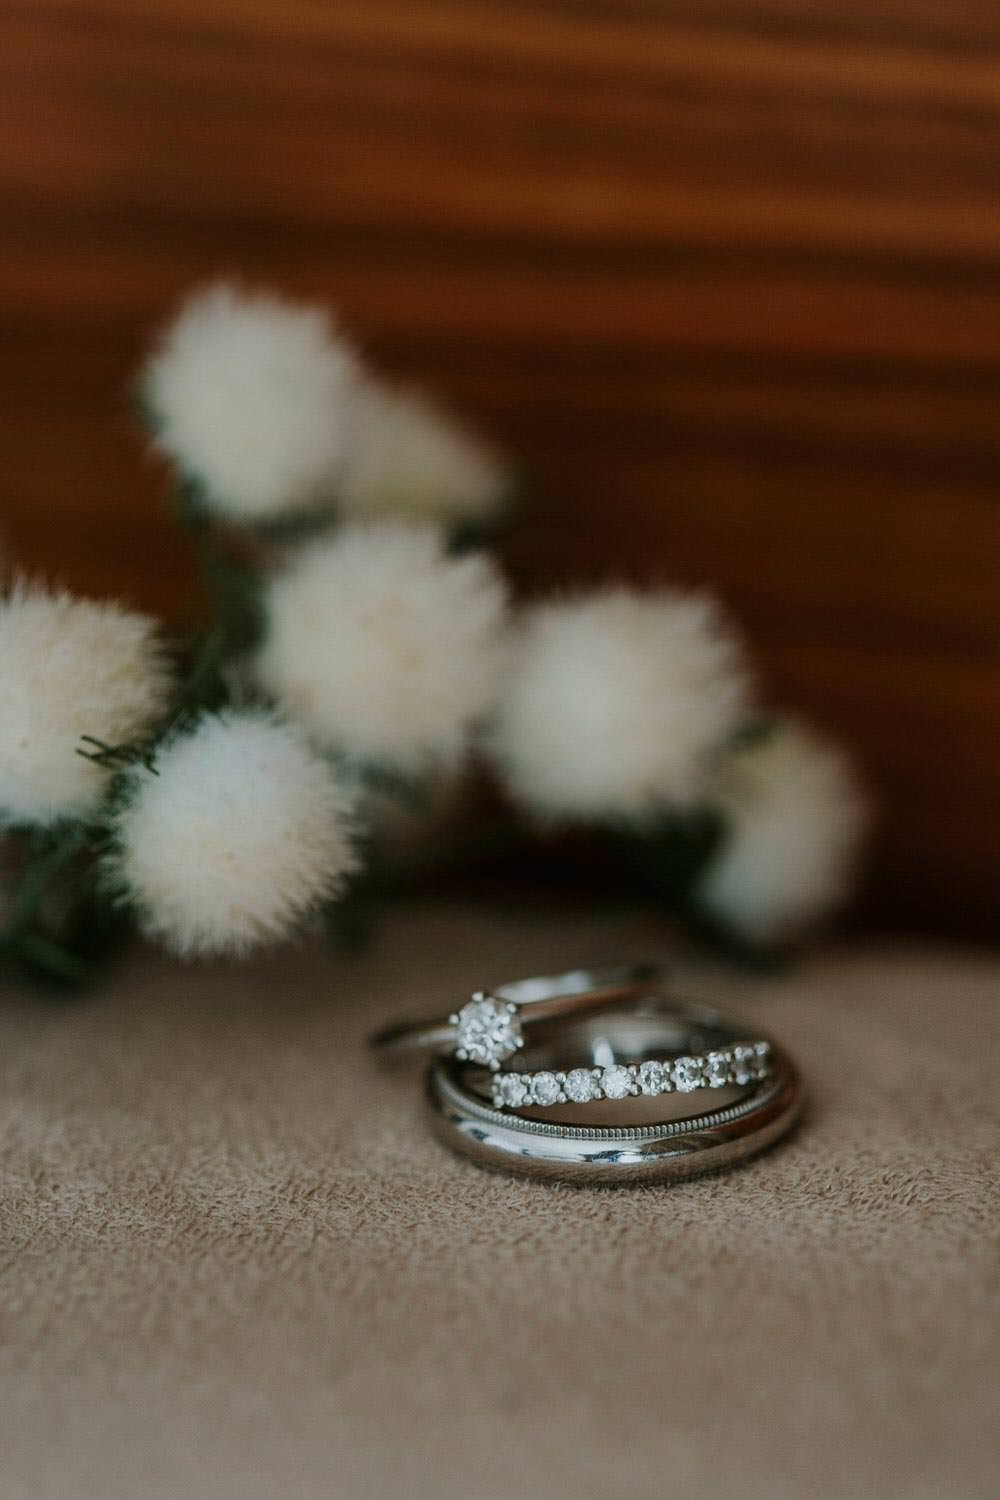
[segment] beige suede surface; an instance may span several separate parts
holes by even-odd
[[[664,931],[642,919],[505,915],[429,906],[394,914],[360,960],[305,949],[250,966],[184,970],[150,954],[134,953],[102,993],[62,1008],[7,993],[0,1008],[3,1295],[0,1482],[2,1500],[384,1500],[388,1497],[727,1497],[992,1496],[999,1492],[997,1383],[1000,958],[899,948],[826,950],[780,981],[735,981],[708,969],[691,979],[707,997],[734,1001],[787,1042],[810,1083],[811,1109],[794,1139],[739,1171],[682,1185],[621,1191],[565,1188],[493,1176],[449,1154],[429,1136],[415,1072],[378,1072],[362,1047],[367,1029],[402,1010],[446,1007],[474,985],[604,958],[665,953]]]

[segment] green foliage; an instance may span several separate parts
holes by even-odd
[[[723,809],[706,804],[686,812],[663,816],[647,824],[609,831],[607,838],[619,861],[627,888],[656,902],[657,907],[672,915],[680,928],[692,941],[730,963],[756,971],[773,972],[787,961],[783,950],[751,942],[707,911],[698,900],[702,878],[724,844],[729,827]],[[748,727],[739,744],[754,744],[771,730],[763,721]]]
[[[158,775],[152,745],[111,745],[90,735],[81,735],[81,744],[76,749],[75,753],[107,769],[118,771],[126,769],[135,764],[140,764],[153,774]]]
[[[23,863],[0,936],[0,970],[22,982],[30,982],[52,990],[72,989],[92,980],[109,954],[120,926],[101,900],[98,890],[95,851],[100,832],[87,824],[69,821],[23,835]]]
[[[503,536],[520,517],[530,498],[532,491],[529,476],[522,470],[512,470],[507,485],[492,515],[483,519],[470,518],[454,523],[448,533],[448,551],[455,555],[484,549],[498,544]]]
[[[688,904],[699,879],[724,840],[726,833],[726,818],[719,809],[706,805],[682,814],[663,815],[646,823],[610,832],[609,839],[630,879],[651,892],[670,906],[681,909]]]

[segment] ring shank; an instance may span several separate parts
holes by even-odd
[[[635,999],[653,985],[662,984],[663,968],[655,963],[620,963],[572,970],[561,974],[506,982],[492,988],[488,993],[518,1006],[522,1022],[526,1024],[577,1013],[586,1009],[605,1009]],[[446,1017],[400,1021],[380,1030],[371,1037],[370,1046],[383,1057],[390,1058],[417,1052],[446,1052],[454,1043],[454,1028]]]
[[[650,996],[633,1011],[581,1016],[557,1028],[541,1027],[525,1050],[518,1055],[516,1066],[519,1071],[534,1071],[551,1068],[562,1070],[620,1059],[635,1062],[668,1054],[708,1052],[712,1047],[726,1047],[745,1040],[751,1033],[755,1039],[771,1040],[749,1022],[737,1020],[705,1006],[659,996]],[[476,1071],[473,1064],[466,1064],[466,1074]]]
[[[764,1038],[771,1048],[768,1074],[701,1112],[634,1125],[582,1125],[549,1121],[497,1107],[479,1091],[490,1075],[453,1057],[434,1059],[427,1073],[427,1089],[435,1131],[446,1144],[484,1166],[534,1177],[577,1183],[617,1184],[675,1180],[728,1166],[772,1144],[794,1124],[803,1103],[797,1068],[771,1038]],[[746,1022],[701,1005],[660,998],[625,1015],[587,1016],[560,1028],[531,1049],[533,1063],[566,1069],[593,1056],[595,1047],[605,1046],[632,1059],[715,1044],[728,1045],[749,1034]],[[683,1095],[665,1095],[663,1108],[670,1114]]]

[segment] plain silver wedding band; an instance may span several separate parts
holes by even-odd
[[[608,1008],[637,999],[663,983],[663,969],[659,964],[634,962],[575,969],[561,974],[513,980],[476,993],[466,1006],[498,1001],[510,1008],[515,1027],[576,1015],[588,1010]],[[452,1053],[458,1046],[457,1013],[428,1019],[402,1020],[374,1033],[369,1044],[382,1057],[387,1059],[419,1052]]]
[[[492,1075],[449,1056],[432,1062],[426,1082],[435,1132],[446,1145],[483,1166],[527,1176],[573,1183],[619,1185],[676,1180],[728,1167],[773,1144],[795,1124],[804,1098],[797,1070],[785,1051],[770,1039],[768,1072],[731,1097],[689,1116],[619,1126],[536,1119],[529,1114],[498,1109],[483,1090],[491,1087]],[[664,1051],[695,1050],[704,1045],[725,1047],[747,1032],[746,1024],[702,1006],[663,1001],[636,1014],[590,1017],[565,1026],[537,1060],[567,1068],[604,1048],[635,1062]],[[586,1120],[601,1105],[574,1112]]]

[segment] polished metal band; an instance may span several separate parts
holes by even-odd
[[[374,1034],[369,1045],[385,1058],[421,1051],[457,1054],[460,1058],[496,1069],[524,1045],[523,1026],[575,1015],[587,1010],[606,1009],[641,997],[662,982],[662,968],[652,963],[627,963],[572,970],[562,974],[507,982],[487,991],[477,991],[461,1009],[446,1017],[398,1022]]]
[[[679,1093],[660,1100],[631,1096],[618,1103],[563,1103],[564,1120],[542,1120],[494,1106],[490,1074],[451,1057],[434,1060],[428,1072],[428,1094],[436,1132],[445,1143],[485,1166],[536,1177],[579,1183],[616,1185],[677,1179],[726,1167],[771,1145],[795,1123],[803,1097],[796,1069],[782,1049],[768,1041],[767,1072],[741,1087],[731,1080],[713,1109],[692,1115],[665,1117],[683,1101]],[[733,1037],[746,1035],[747,1027],[705,1007],[659,1003],[659,1009],[567,1023],[549,1045],[550,1054],[581,1065],[586,1056],[604,1055],[607,1066],[618,1066],[630,1054],[636,1067],[653,1052],[676,1052],[678,1041],[695,1051],[699,1038],[734,1051]],[[609,1109],[625,1113],[626,1119],[605,1123]]]

